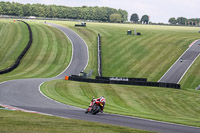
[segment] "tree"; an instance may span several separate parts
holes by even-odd
[[[110,17],[110,22],[116,22],[120,23],[122,20],[122,18],[120,14],[111,14]]]
[[[138,23],[139,17],[137,16],[139,15],[135,13],[131,15],[130,21],[133,21],[134,23]]]
[[[176,25],[177,24],[177,20],[173,17],[171,18],[170,18],[168,22],[171,24]]]
[[[128,20],[128,12],[124,10],[119,9],[118,12],[120,15],[121,13],[122,22],[124,22]]]
[[[29,4],[27,4],[23,6],[24,17],[25,16],[32,16],[31,11],[31,5]]]
[[[3,10],[1,6],[0,7],[0,15],[4,14],[3,13]]]
[[[148,24],[149,22],[149,16],[147,15],[143,15],[141,19],[141,22],[144,24]]]
[[[22,4],[18,4],[17,2],[16,7],[16,15],[21,17],[24,16],[23,7],[23,5]]]
[[[80,7],[75,7],[59,6],[53,5],[33,4],[21,4],[13,2],[11,2],[13,3],[0,1],[0,14],[5,15],[25,16],[47,17],[52,18],[64,18],[77,19],[92,20],[96,20],[100,21],[109,22],[111,18],[113,22],[120,22],[127,21],[128,15],[127,11],[119,9],[119,10],[113,8],[105,7],[97,7],[99,6],[91,7],[84,6]],[[115,14],[115,15],[111,15],[113,14]]]
[[[178,17],[177,19],[177,23],[180,25],[185,25],[185,23],[187,20],[187,18],[182,17]]]

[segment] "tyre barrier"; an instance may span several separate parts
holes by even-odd
[[[98,34],[98,74],[101,78],[102,74],[102,63],[101,50],[101,37],[99,33]]]
[[[181,85],[179,84],[170,83],[156,82],[139,81],[133,80],[128,81],[120,80],[110,80],[106,78],[98,78],[98,77],[95,79],[87,79],[80,76],[79,76],[71,75],[73,76],[69,76],[67,79],[69,80],[82,82],[97,83],[111,84],[115,84],[130,85],[145,86],[158,87],[171,88],[180,89],[181,87]]]
[[[12,66],[10,66],[10,67],[3,70],[0,70],[0,74],[4,74],[12,71],[16,68],[17,68],[20,63],[21,60],[27,52],[31,46],[32,42],[32,31],[29,24],[24,21],[18,20],[19,21],[20,21],[26,24],[28,28],[29,32],[29,41],[27,45],[20,55],[18,57]]]

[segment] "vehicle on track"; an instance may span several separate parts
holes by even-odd
[[[106,100],[102,95],[101,97],[96,99],[93,97],[93,99],[92,99],[90,104],[88,108],[88,110],[87,108],[85,113],[88,113],[89,112],[94,115],[100,112],[103,113],[103,110],[105,106]]]

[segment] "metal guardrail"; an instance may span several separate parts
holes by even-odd
[[[101,78],[102,76],[102,63],[101,50],[101,37],[99,33],[98,34],[98,74]]]

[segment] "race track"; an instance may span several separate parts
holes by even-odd
[[[158,82],[175,83],[179,83],[187,71],[197,58],[199,56],[200,52],[200,40],[197,40],[193,42],[190,46],[179,58],[172,66],[163,76]]]
[[[167,133],[200,133],[200,128],[180,125],[167,123],[137,118],[117,115],[103,113],[103,114],[92,115],[84,113],[85,109],[78,108],[59,103],[48,98],[41,94],[39,89],[41,84],[46,81],[57,79],[63,79],[65,75],[79,74],[86,66],[88,62],[88,51],[87,47],[85,43],[76,33],[69,29],[55,24],[49,24],[55,27],[64,32],[68,36],[72,43],[73,47],[73,54],[72,59],[70,64],[65,71],[56,77],[52,78],[44,79],[45,78],[37,79],[25,79],[9,81],[0,83],[0,104],[16,107],[27,110],[36,111],[42,113],[64,117],[68,118],[85,120],[111,124],[146,130]]]

